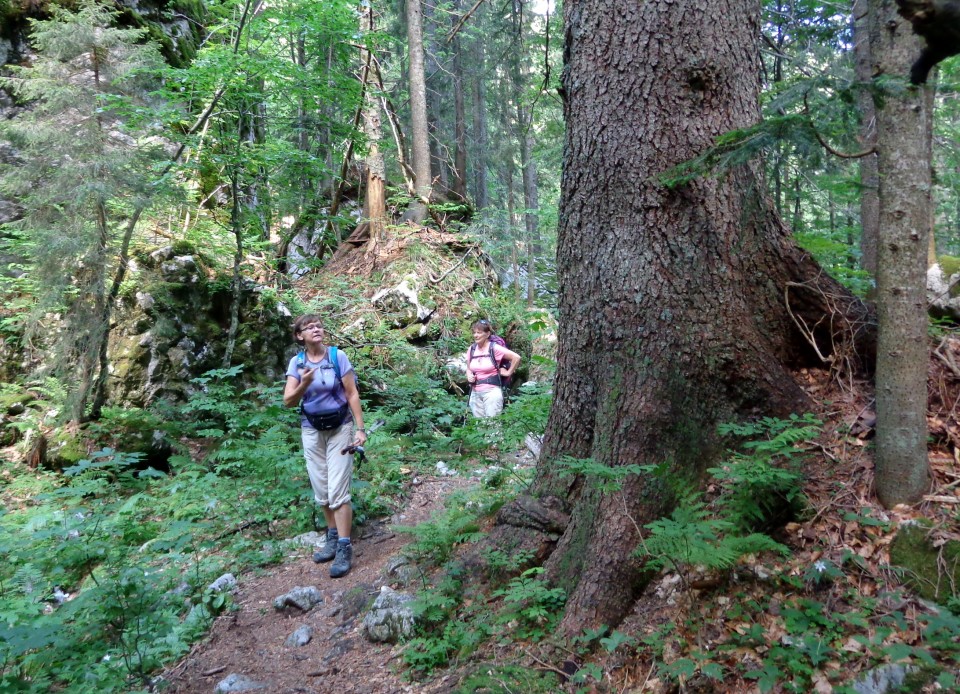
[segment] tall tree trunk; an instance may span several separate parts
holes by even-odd
[[[886,506],[917,501],[930,483],[926,444],[927,374],[929,361],[926,280],[929,225],[931,220],[930,131],[932,124],[932,105],[926,94],[933,87],[903,88],[902,84],[921,45],[908,22],[898,15],[895,0],[871,0],[871,48],[876,74],[900,79],[901,86],[884,91],[882,105],[877,108],[877,131],[879,186],[879,227],[877,273],[878,350],[876,380],[876,428],[875,485],[878,498]]]
[[[143,207],[138,205],[128,221],[121,243],[117,266],[106,301],[102,309],[103,313],[101,319],[104,329],[100,337],[99,354],[99,366],[97,379],[94,389],[94,398],[91,406],[90,419],[95,421],[101,419],[102,409],[106,404],[109,394],[108,382],[109,376],[108,350],[112,327],[112,309],[118,297],[128,268],[130,244],[137,224],[143,212]]]
[[[477,209],[482,210],[488,207],[490,203],[487,183],[488,159],[488,138],[486,114],[486,101],[484,77],[484,68],[485,54],[483,44],[479,39],[473,39],[472,44],[472,52],[474,67],[472,72],[473,148],[473,194]]]
[[[102,368],[103,363],[100,357],[103,341],[109,339],[109,329],[110,313],[106,287],[107,258],[110,236],[108,218],[105,202],[101,200],[96,203],[96,219],[97,239],[90,267],[95,276],[88,289],[93,295],[92,315],[86,317],[90,324],[81,328],[88,334],[83,342],[79,356],[80,366],[80,383],[71,418],[74,421],[83,421],[86,417],[87,406],[95,396],[98,363]],[[107,378],[104,372],[100,377]]]
[[[525,210],[524,218],[525,222],[527,257],[526,261],[527,273],[527,289],[526,302],[528,307],[532,307],[536,300],[536,264],[542,252],[539,230],[539,219],[538,184],[536,164],[533,158],[532,152],[533,146],[532,135],[527,124],[521,131],[521,151]],[[518,104],[518,116],[525,116],[525,110]]]
[[[757,0],[649,0],[625,10],[610,0],[569,0],[564,4],[567,58],[563,81],[567,129],[559,215],[558,272],[560,323],[554,400],[532,494],[543,504],[569,512],[569,521],[549,530],[562,534],[546,564],[549,577],[567,590],[569,597],[561,629],[569,634],[603,624],[614,626],[626,615],[643,584],[640,561],[633,554],[640,541],[638,529],[669,511],[673,499],[658,477],[645,474],[628,477],[621,491],[603,492],[587,478],[561,476],[560,457],[590,458],[605,467],[668,463],[673,477],[695,483],[702,468],[717,457],[716,424],[743,415],[783,415],[808,405],[805,394],[791,377],[787,367],[814,359],[784,305],[788,296],[793,314],[812,322],[823,317],[822,289],[830,292],[851,315],[864,319],[863,305],[822,273],[807,253],[799,252],[765,195],[760,166],[749,164],[669,190],[659,183],[660,174],[710,148],[715,135],[758,122],[759,4]],[[822,349],[829,349],[829,335],[820,335]]]
[[[515,207],[514,180],[514,164],[512,158],[507,160],[504,176],[504,185],[507,198],[507,238],[510,245],[510,252],[513,282],[514,299],[519,302],[521,298],[520,265],[518,255],[517,223]]]
[[[409,82],[411,117],[412,166],[415,177],[417,198],[411,207],[408,218],[418,223],[425,219],[427,212],[425,201],[429,199],[431,187],[431,168],[424,60],[423,19],[421,0],[407,0],[407,27],[409,58]]]
[[[361,50],[361,77],[365,86],[363,121],[368,150],[365,158],[366,168],[366,194],[364,206],[364,217],[370,225],[370,253],[374,254],[383,237],[386,216],[385,193],[385,162],[380,146],[382,135],[381,111],[379,94],[376,88],[370,52],[365,48]],[[376,32],[376,18],[372,4],[368,2],[362,10],[361,22],[361,35]]]
[[[258,165],[254,176],[238,188],[246,213],[244,217],[249,220],[256,220],[260,229],[259,237],[265,241],[269,241],[271,218],[268,177],[266,168]],[[256,151],[266,143],[266,106],[262,101],[246,98],[241,109],[240,117],[239,140],[246,144],[250,151]],[[262,93],[265,87],[262,78],[254,78],[258,93]]]
[[[454,165],[452,173],[452,184],[451,189],[454,195],[463,200],[467,200],[467,148],[463,58],[462,53],[462,43],[458,33],[451,42],[452,60],[452,71],[454,94],[455,123],[454,127],[455,143]],[[456,27],[462,8],[462,0],[455,0],[453,13],[451,13],[451,26]]]
[[[872,80],[872,64],[870,42],[868,0],[854,0],[853,10],[854,26],[854,51],[856,80],[862,86],[857,92],[857,103],[860,115],[859,140],[863,149],[876,148],[876,109],[873,95],[868,88]],[[860,197],[861,234],[860,239],[861,267],[875,278],[877,270],[877,251],[879,220],[879,196],[878,155],[874,152],[859,159],[861,191]]]
[[[525,76],[522,64],[522,40],[525,29],[522,14],[523,7],[519,0],[513,0],[513,27],[515,34],[516,48],[512,64],[513,90],[516,112],[516,136],[520,153],[525,209],[524,216],[525,226],[527,286],[526,304],[532,307],[536,297],[536,262],[542,252],[539,233],[539,220],[538,183],[536,165],[533,156],[532,116],[524,104]]]

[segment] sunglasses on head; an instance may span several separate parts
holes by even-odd
[[[483,325],[488,325],[491,323],[486,319],[481,319],[477,321],[478,324]]]

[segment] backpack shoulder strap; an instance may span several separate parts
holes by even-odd
[[[489,357],[494,366],[499,370],[500,366],[497,362],[494,347],[494,343],[491,341],[489,344]]]
[[[341,376],[338,358],[338,348],[335,346],[329,346],[329,359],[333,367],[337,380],[342,383],[342,376]]]

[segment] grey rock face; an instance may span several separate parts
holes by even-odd
[[[413,611],[409,603],[413,600],[412,596],[394,591],[387,586],[382,586],[380,594],[369,612],[364,618],[363,627],[365,634],[369,641],[396,643],[413,635],[415,623]]]
[[[297,586],[289,592],[274,599],[273,604],[274,608],[279,611],[283,611],[290,607],[295,607],[306,613],[318,604],[323,603],[323,598],[322,594],[315,586],[303,587]]]
[[[236,673],[232,673],[219,682],[214,690],[215,694],[225,694],[233,692],[238,692],[264,690],[268,688],[267,684],[256,681],[244,675]]]
[[[237,580],[234,575],[230,573],[226,573],[218,578],[208,586],[209,590],[217,592],[232,591],[237,587]]]
[[[311,640],[314,632],[312,627],[308,625],[303,625],[294,631],[285,641],[286,645],[292,647],[302,647],[308,644]]]
[[[853,685],[853,690],[859,694],[883,694],[898,689],[903,683],[908,674],[917,668],[896,664],[888,664],[876,668],[866,673],[864,677]]]

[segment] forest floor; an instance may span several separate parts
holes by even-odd
[[[209,694],[228,676],[236,673],[262,685],[259,691],[275,693],[305,693],[348,692],[360,694],[386,694],[431,691],[423,683],[412,684],[397,673],[398,646],[370,643],[362,633],[364,611],[383,586],[392,584],[387,572],[389,560],[396,557],[413,536],[393,531],[387,518],[369,522],[354,529],[354,558],[351,572],[338,579],[329,578],[329,564],[314,564],[311,547],[297,547],[282,565],[261,573],[238,576],[238,587],[233,598],[234,608],[216,619],[207,638],[195,646],[189,655],[162,675],[167,691],[179,694]],[[444,499],[455,490],[475,483],[463,476],[420,476],[409,486],[410,494],[397,521],[411,527],[428,520],[432,513],[443,508]],[[278,612],[273,606],[274,599],[297,587],[317,586],[324,600],[308,612]],[[313,639],[305,646],[286,645],[286,639],[304,624],[313,628]]]

